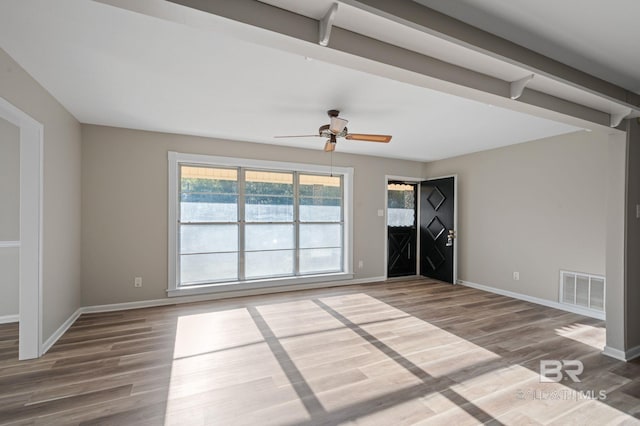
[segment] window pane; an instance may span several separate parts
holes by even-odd
[[[300,214],[300,220],[307,222],[340,222],[342,219],[342,177],[337,177],[299,174]]]
[[[245,220],[252,222],[289,222],[293,221],[293,173],[288,173],[246,170],[245,175]]]
[[[237,179],[237,169],[224,169],[207,167],[181,166],[180,199],[180,221],[185,222],[214,221],[233,222],[237,221],[237,196],[238,192]]]
[[[309,197],[334,198],[341,198],[342,194],[341,186],[342,184],[342,178],[339,176],[331,176],[313,175],[299,174],[299,186],[300,196]]]
[[[387,213],[387,222],[388,226],[397,227],[410,227],[414,226],[415,222],[415,213],[413,209],[406,209],[388,208]]]
[[[284,197],[276,198],[268,196],[247,196],[245,204],[245,220],[249,222],[293,222],[293,197]]]
[[[181,222],[233,222],[237,221],[237,197],[234,197],[233,201],[229,203],[204,202],[194,201],[182,202],[180,207]]]
[[[192,253],[223,252],[233,252],[238,251],[238,225],[181,225],[180,244],[181,254]]]
[[[340,247],[342,246],[342,224],[300,224],[300,248],[317,248]]]
[[[293,195],[293,174],[289,173],[247,170],[245,173],[245,194],[256,195],[281,195],[292,197]]]
[[[279,250],[277,251],[255,252],[247,252],[245,255],[245,274],[247,279],[263,278],[268,277],[293,275],[294,263],[294,250]]]
[[[181,284],[201,283],[238,280],[237,266],[238,262],[238,253],[217,253],[215,254],[207,254],[185,255],[181,255]]]
[[[304,249],[300,250],[299,264],[301,274],[336,272],[342,271],[342,250],[340,247],[335,249]]]
[[[285,225],[262,224],[252,225],[247,224],[245,228],[245,250],[252,251],[286,249],[295,249],[294,238],[294,226],[289,224]]]
[[[389,226],[403,227],[414,226],[415,222],[415,185],[392,183],[388,185],[387,224]]]
[[[340,200],[326,199],[322,199],[300,198],[300,221],[307,222],[340,222],[342,218],[342,214]]]

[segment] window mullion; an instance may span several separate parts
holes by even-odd
[[[300,206],[299,199],[299,172],[294,172],[293,186],[294,217],[294,272],[294,276],[300,275],[299,269],[300,253],[299,246],[300,248],[300,235],[299,231],[300,223],[299,216],[300,218],[299,211]]]
[[[340,212],[341,234],[341,270],[346,271],[345,253],[345,249],[347,242],[346,238],[344,222],[345,222],[344,211],[345,194],[344,193],[345,189],[344,186],[344,176],[340,176]]]
[[[237,208],[238,214],[238,280],[243,282],[246,278],[245,269],[245,168],[238,168],[238,204]]]

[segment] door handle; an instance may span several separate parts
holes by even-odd
[[[453,246],[453,241],[456,237],[456,233],[455,230],[449,230],[448,233],[447,238],[446,247],[450,247]]]

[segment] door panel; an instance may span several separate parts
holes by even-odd
[[[387,219],[388,241],[387,277],[395,277],[417,275],[417,225],[417,184],[398,182],[389,182],[388,189]]]
[[[455,184],[454,177],[431,180],[421,183],[420,216],[420,239],[421,243],[420,258],[420,269],[421,275],[446,282],[453,283],[454,277],[454,255],[455,235],[454,225],[455,221]]]
[[[398,227],[388,227],[388,277],[396,277],[401,276],[416,275],[416,228]]]

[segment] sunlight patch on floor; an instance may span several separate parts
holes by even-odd
[[[278,362],[246,308],[182,316],[178,318],[174,351],[165,416],[165,425],[186,424],[234,424],[234,419],[241,418],[245,421],[253,417],[257,424],[275,424],[285,421],[293,423],[309,420],[308,413],[294,391]]]
[[[411,423],[441,418],[461,424],[476,424],[487,418],[504,416],[505,423],[525,422],[530,418],[552,421],[581,406],[590,407],[598,418],[615,415],[618,411],[596,401],[580,400],[555,400],[535,397],[555,392],[564,395],[571,394],[572,388],[556,383],[540,383],[538,370],[508,363],[501,356],[455,333],[444,329],[366,294],[352,294],[290,301],[179,317],[177,325],[175,348],[166,413],[166,424],[187,423],[231,423],[240,415],[244,424],[251,419],[257,424],[281,423],[296,424],[353,413],[359,424],[400,420]],[[557,335],[594,347],[603,340],[604,329],[577,323],[555,330]],[[517,351],[519,347],[530,345],[526,337],[512,341],[513,348],[501,343],[494,346],[502,350]]]
[[[575,323],[565,327],[557,328],[555,331],[558,335],[581,343],[590,346],[599,350],[603,349],[606,338],[606,327],[596,327],[584,324]]]
[[[174,351],[174,358],[178,359],[247,344],[263,341],[263,338],[246,309],[234,309],[218,312],[203,313],[184,316],[178,318]]]

